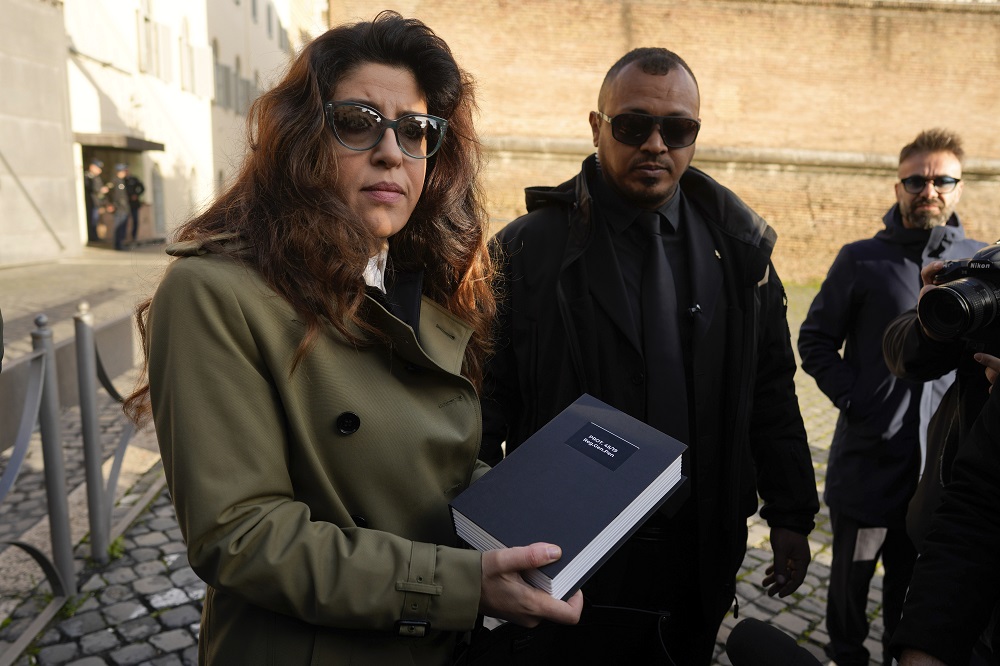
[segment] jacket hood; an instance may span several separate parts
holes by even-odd
[[[539,186],[529,187],[525,189],[526,208],[529,213],[550,205],[556,205],[571,206],[575,204],[576,200],[575,188],[578,177],[575,177],[557,186]],[[589,199],[589,195],[585,180],[583,179],[582,188]]]
[[[898,245],[923,245],[921,256],[922,264],[935,259],[959,258],[970,249],[966,244],[964,229],[957,214],[953,213],[945,224],[927,229],[911,229],[903,226],[898,204],[894,204],[882,218],[886,228],[877,232],[874,239],[887,243]]]
[[[903,224],[898,203],[896,203],[885,213],[882,219],[885,228],[876,233],[875,238],[890,242],[898,242],[898,237],[911,231],[925,231],[923,230],[913,230],[906,228]],[[962,228],[960,219],[957,213],[953,213],[943,227]]]

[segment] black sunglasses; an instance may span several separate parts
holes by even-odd
[[[903,186],[905,191],[911,194],[920,194],[924,189],[927,182],[932,182],[935,190],[940,194],[948,193],[954,190],[961,179],[948,176],[937,176],[932,178],[928,178],[918,175],[914,175],[900,180]]]
[[[331,101],[324,105],[326,119],[339,143],[350,150],[365,151],[375,147],[381,140],[387,129],[393,129],[397,144],[403,153],[415,159],[427,159],[440,148],[448,123],[445,119],[426,114],[406,114],[395,120],[388,119],[371,106],[355,102]]]
[[[597,115],[611,125],[612,135],[616,140],[626,145],[637,146],[641,145],[646,141],[654,127],[658,125],[660,135],[667,148],[684,148],[694,143],[700,129],[700,121],[690,118],[671,116],[656,116],[639,113],[624,113],[611,117],[598,110]]]

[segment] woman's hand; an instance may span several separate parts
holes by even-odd
[[[485,615],[506,620],[525,627],[536,627],[543,619],[563,624],[576,624],[579,620],[583,604],[582,592],[578,591],[566,602],[554,598],[547,593],[530,585],[521,577],[520,572],[541,567],[556,561],[561,557],[561,550],[558,546],[542,543],[537,543],[527,546],[487,551],[482,554],[482,584],[479,611]]]

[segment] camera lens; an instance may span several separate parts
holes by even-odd
[[[973,277],[966,277],[947,283],[927,292],[918,302],[918,315],[921,323],[934,337],[946,340],[964,336],[989,324],[996,317],[998,310],[998,294],[990,285]]]

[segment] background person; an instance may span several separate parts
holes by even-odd
[[[944,396],[932,419],[928,432],[925,470],[907,510],[907,529],[919,553],[917,564],[922,580],[935,565],[922,569],[921,559],[926,548],[936,548],[940,554],[949,550],[934,545],[928,533],[936,516],[944,494],[952,484],[954,463],[972,436],[973,426],[983,411],[996,377],[992,368],[983,373],[981,363],[993,361],[990,357],[974,351],[980,346],[960,337],[948,340],[939,340],[922,324],[916,308],[895,319],[887,328],[883,343],[883,352],[891,370],[898,376],[929,379],[954,371],[956,379]],[[983,622],[981,612],[971,608],[962,609],[958,617],[972,622],[956,635],[939,634],[938,643],[929,643],[927,637],[914,643],[913,628],[936,632],[938,624],[928,625],[926,616],[910,624],[908,609],[912,593],[908,590],[901,625],[892,644],[897,653],[901,646],[923,646],[925,652],[942,654],[940,640],[949,641],[948,655],[974,649],[964,641],[965,632]],[[973,641],[977,655],[1000,655],[1000,622],[990,621],[978,639]],[[921,270],[922,281],[921,298],[935,287],[934,278],[944,267],[944,262],[934,261]],[[910,666],[937,665],[936,657],[913,653],[902,661]],[[975,655],[971,661],[959,660],[948,664],[983,664],[982,657]],[[1000,598],[993,597],[993,615],[1000,618]],[[990,418],[986,416],[978,437],[988,431]],[[989,589],[989,579],[985,579],[979,593]],[[918,575],[916,570],[910,584],[912,589]],[[918,586],[927,590],[925,582]]]
[[[85,200],[88,225],[88,242],[97,242],[101,240],[98,231],[98,227],[106,193],[108,192],[108,188],[101,178],[104,164],[101,160],[95,159],[89,163],[85,173]]]
[[[579,593],[566,604],[524,583],[519,572],[558,560],[559,548],[546,544],[481,553],[458,545],[447,503],[487,469],[477,458],[481,427],[477,393],[494,309],[481,187],[479,145],[472,122],[473,88],[446,45],[421,22],[384,11],[372,21],[337,27],[308,44],[276,87],[256,100],[250,115],[252,147],[234,183],[209,209],[183,226],[170,253],[177,255],[151,301],[140,309],[150,382],[130,397],[129,410],[138,417],[148,396],[166,473],[192,569],[208,584],[199,638],[199,662],[233,664],[446,664],[458,639],[483,613],[531,626],[543,618],[574,623],[582,605]]]
[[[115,250],[123,250],[128,229],[127,227],[130,214],[131,203],[127,181],[128,168],[126,164],[120,163],[115,166],[115,175],[109,185],[108,197],[110,204],[108,208],[114,215],[113,232],[114,246]]]
[[[966,342],[961,339],[935,340],[921,324],[915,307],[897,317],[887,326],[883,340],[883,352],[887,365],[896,377],[918,381],[929,381],[955,372],[955,379],[942,398],[929,424],[926,440],[927,448],[923,473],[907,509],[907,530],[919,554],[929,525],[929,519],[940,500],[940,493],[950,478],[950,467],[962,440],[971,428],[986,400],[989,385]],[[934,276],[945,266],[943,261],[933,261],[922,269],[921,276],[924,285],[921,294],[934,287]]]
[[[126,164],[124,181],[125,189],[128,198],[131,226],[131,232],[126,237],[126,242],[136,243],[138,239],[139,212],[141,204],[141,197],[145,190],[144,185],[140,179],[130,173]]]
[[[679,56],[663,48],[637,48],[610,68],[589,121],[598,155],[587,158],[577,177],[556,187],[527,189],[527,214],[502,229],[495,239],[502,272],[496,352],[489,362],[484,397],[483,459],[494,463],[520,443],[585,392],[687,443],[683,472],[689,477],[691,496],[674,517],[655,516],[609,560],[585,586],[587,627],[557,633],[550,661],[568,663],[667,663],[661,643],[662,637],[674,663],[690,666],[710,663],[720,622],[734,601],[735,577],[746,551],[747,518],[757,510],[757,488],[765,501],[760,514],[770,523],[774,563],[763,582],[770,594],[789,595],[802,583],[810,560],[807,538],[818,506],[813,469],[793,384],[795,365],[786,318],[783,287],[770,262],[776,232],[732,193],[690,165],[699,128],[700,97],[694,74]],[[600,610],[596,605],[632,608],[639,612]]]
[[[867,607],[869,585],[879,558],[884,566],[882,618],[884,623],[882,664],[893,664],[888,647],[897,622],[917,554],[905,527],[906,508],[919,478],[922,442],[933,410],[952,379],[951,375],[928,384],[893,377],[882,357],[882,338],[886,325],[897,315],[915,306],[920,291],[920,267],[936,259],[958,259],[970,256],[984,244],[967,238],[955,210],[962,192],[962,146],[957,134],[937,129],[922,132],[900,151],[895,203],[883,217],[884,228],[873,237],[843,246],[812,304],[797,337],[803,370],[815,378],[818,386],[841,411],[830,449],[824,494],[833,526],[832,561],[827,607],[828,656],[839,666],[869,664],[869,651],[863,646],[869,630]]]
[[[989,397],[957,453],[951,466],[950,481],[943,490],[940,503],[931,516],[929,530],[916,566],[898,629],[893,639],[893,647],[900,656],[900,666],[964,666],[968,664],[1000,664],[1000,643],[994,638],[1000,589],[1000,510],[1000,391],[992,391],[1000,366],[1000,358],[977,352],[974,359],[986,366],[986,376],[991,385]],[[982,641],[984,628],[993,640]]]

